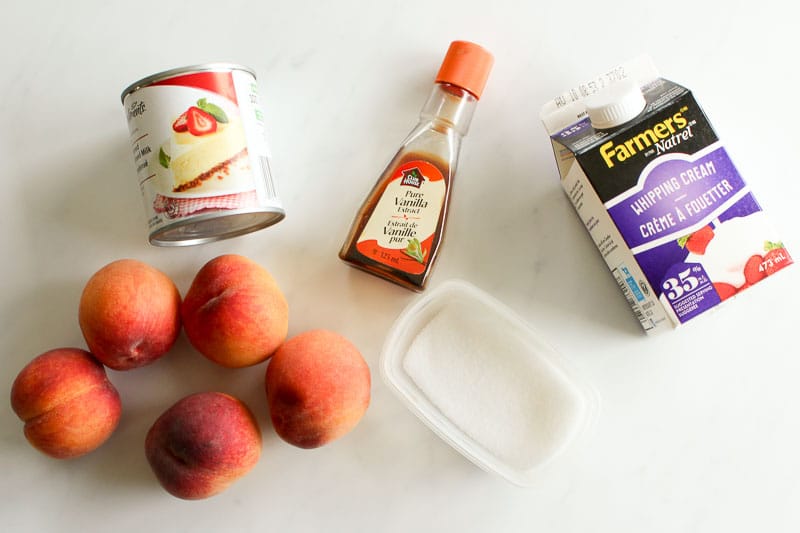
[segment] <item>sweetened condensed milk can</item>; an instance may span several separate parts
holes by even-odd
[[[259,103],[256,77],[252,70],[236,64],[214,63],[169,70],[137,81],[122,92],[122,100],[129,126],[131,147],[147,218],[150,244],[162,246],[177,246],[199,244],[241,235],[275,224],[284,218],[285,212],[277,194],[270,168],[270,156],[265,136],[264,115]]]

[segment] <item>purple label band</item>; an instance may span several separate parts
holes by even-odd
[[[676,238],[715,218],[747,193],[746,185],[720,143],[715,143],[692,155],[673,153],[662,156],[652,162],[643,170],[636,186],[606,203],[605,206],[629,247],[635,254]]]

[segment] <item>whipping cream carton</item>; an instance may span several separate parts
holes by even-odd
[[[542,108],[541,117],[551,140],[564,189],[645,331],[651,333],[683,324],[792,263],[791,256],[730,159],[707,118],[689,89],[659,76],[649,59],[641,56],[556,97]]]

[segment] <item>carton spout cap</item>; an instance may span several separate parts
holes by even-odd
[[[588,97],[584,101],[592,126],[597,129],[607,129],[621,125],[637,117],[645,109],[646,102],[640,88],[633,80],[627,79],[618,82]]]

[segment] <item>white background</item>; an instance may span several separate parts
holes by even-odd
[[[537,112],[554,95],[641,52],[650,54],[665,76],[692,88],[763,207],[772,215],[796,259],[800,254],[796,207],[800,192],[796,159],[797,17],[786,2],[569,2],[456,1],[264,2],[13,2],[0,18],[0,181],[0,241],[2,396],[7,399],[14,376],[35,355],[58,346],[85,346],[77,324],[77,304],[85,281],[104,264],[125,256],[147,261],[172,277],[183,294],[200,266],[218,254],[241,253],[258,261],[276,276],[290,304],[290,335],[321,326],[344,334],[361,349],[373,372],[372,403],[360,425],[347,436],[317,451],[297,450],[277,438],[269,423],[262,382],[266,364],[239,370],[220,369],[195,353],[183,335],[169,355],[147,368],[109,374],[122,396],[124,410],[119,429],[104,446],[84,458],[58,462],[30,448],[8,403],[0,411],[0,526],[3,531],[381,531],[704,532],[797,531],[800,526],[800,401],[797,314],[800,267],[792,267],[687,327],[655,338],[645,337],[559,186],[553,155]],[[544,472],[534,487],[522,490],[477,468],[440,440],[401,405],[380,379],[377,360],[389,326],[415,294],[345,266],[336,255],[360,202],[417,117],[448,44],[452,39],[472,39],[494,52],[496,64],[465,141],[445,245],[429,284],[459,277],[481,287],[514,309],[582,370],[602,398],[601,414],[587,441]],[[258,74],[286,220],[272,228],[228,241],[178,250],[149,246],[119,94],[130,82],[164,69],[211,61],[232,61],[251,66]],[[144,458],[143,438],[157,415],[183,396],[201,390],[219,390],[240,396],[255,412],[264,433],[263,457],[255,469],[221,495],[197,503],[174,499],[158,485]]]

